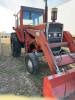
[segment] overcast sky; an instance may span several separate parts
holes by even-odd
[[[21,10],[20,9],[21,4],[23,6],[27,6],[39,8],[44,8],[45,6],[45,2],[44,4],[43,0],[0,0],[0,33],[2,31],[6,31],[8,34],[8,32],[12,32],[12,27],[15,26],[15,17],[12,15],[16,12],[17,14],[17,11]],[[69,1],[67,0],[48,0],[48,9],[49,9],[58,5],[64,2]]]

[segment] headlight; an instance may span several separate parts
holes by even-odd
[[[51,34],[49,34],[48,36],[50,39],[51,35]]]
[[[60,37],[63,35],[59,34],[59,38]]]

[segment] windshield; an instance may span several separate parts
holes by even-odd
[[[44,23],[43,22],[43,14],[42,13],[30,12],[23,11],[23,25],[36,25]]]

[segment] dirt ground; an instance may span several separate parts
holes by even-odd
[[[30,97],[43,97],[43,81],[46,76],[50,76],[51,74],[51,72],[47,63],[45,57],[43,57],[39,58],[40,62],[40,67],[41,65],[40,71],[39,73],[35,75],[31,75],[31,74],[27,72],[25,65],[25,56],[24,49],[22,49],[22,53],[21,56],[16,58],[11,55],[11,52],[10,43],[9,39],[2,39],[2,49],[0,64],[0,94],[7,94],[22,95]],[[70,64],[70,68],[74,67],[75,64],[71,65]]]

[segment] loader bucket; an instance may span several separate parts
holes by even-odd
[[[57,74],[44,78],[44,79],[43,94],[45,98],[52,98],[54,100],[58,99],[62,100],[66,99],[64,100],[75,100],[75,69],[73,69],[68,71],[70,73],[64,73],[66,72],[58,74]]]

